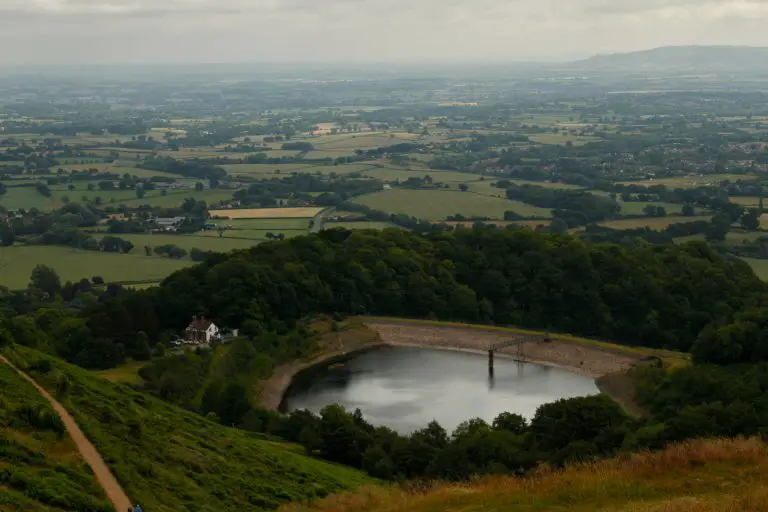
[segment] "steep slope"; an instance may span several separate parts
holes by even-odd
[[[82,460],[71,438],[66,434],[63,424],[48,403],[34,388],[7,365],[0,363],[0,511],[29,510],[64,511],[68,510],[107,511],[114,510],[87,464]]]
[[[695,440],[669,447],[663,451],[575,466],[559,472],[543,470],[529,478],[496,477],[479,480],[470,484],[438,486],[423,493],[371,488],[355,494],[333,496],[312,507],[287,506],[285,512],[505,512],[561,511],[576,512],[612,511],[717,512],[731,511],[748,512],[764,511],[768,502],[768,445],[757,439],[743,440]]]
[[[181,510],[212,511],[268,510],[293,500],[306,500],[357,487],[372,481],[355,471],[308,458],[292,446],[263,439],[238,430],[222,427],[199,416],[122,385],[109,383],[83,370],[29,349],[18,347],[2,352],[15,364],[24,369],[66,407],[98,450],[126,492],[146,510],[171,512]]]

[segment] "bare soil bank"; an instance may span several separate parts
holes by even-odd
[[[366,322],[367,326],[378,332],[383,343],[396,346],[417,346],[426,348],[467,350],[486,353],[491,345],[510,340],[520,340],[525,342],[522,351],[522,359],[527,362],[557,367],[597,379],[603,376],[629,369],[640,357],[606,350],[569,341],[555,339],[549,342],[540,342],[538,338],[495,330],[485,330],[476,327],[466,328],[450,326],[437,326],[378,321]],[[499,354],[516,357],[517,352],[516,346],[499,350]]]
[[[261,392],[261,406],[270,410],[278,410],[284,396],[295,376],[310,368],[344,356],[382,346],[404,346],[469,352],[487,354],[490,345],[514,339],[525,341],[522,355],[526,362],[560,368],[595,379],[630,369],[640,357],[564,340],[554,340],[546,343],[540,342],[538,338],[497,330],[485,330],[480,327],[437,326],[377,319],[365,322],[365,331],[356,330],[340,336],[320,354],[309,360],[292,362],[278,367],[270,378],[264,382]],[[498,355],[504,357],[517,357],[517,350],[514,346],[499,350]]]

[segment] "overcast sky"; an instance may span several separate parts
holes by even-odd
[[[0,64],[191,62],[328,61],[515,60],[570,59],[601,53],[636,50],[668,45],[701,44],[768,45],[768,0],[150,0],[0,0]]]

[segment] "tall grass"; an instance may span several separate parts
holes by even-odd
[[[573,465],[563,470],[543,468],[526,478],[502,477],[481,478],[466,484],[437,484],[425,491],[409,491],[399,488],[367,488],[357,493],[333,496],[312,507],[288,506],[284,512],[471,512],[576,511],[591,512],[596,510],[625,511],[765,511],[768,495],[768,480],[764,476],[768,467],[768,446],[759,439],[711,440],[693,440],[671,446],[660,452],[635,454],[597,462]]]

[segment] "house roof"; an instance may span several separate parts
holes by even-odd
[[[213,323],[212,321],[203,317],[195,317],[190,323],[187,328],[188,329],[193,330],[191,329],[198,330],[207,330]]]

